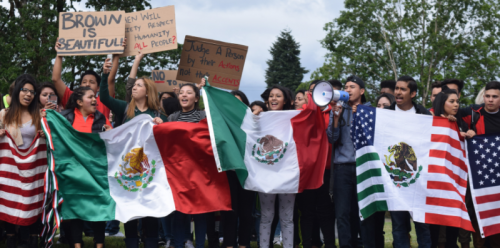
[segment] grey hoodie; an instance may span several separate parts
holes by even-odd
[[[342,118],[339,120],[339,124],[337,128],[333,128],[334,122],[334,114],[332,110],[330,113],[330,118],[329,125],[327,129],[327,134],[329,142],[333,145],[340,137],[340,141],[335,147],[335,154],[334,163],[337,164],[356,163],[356,150],[352,141],[350,133],[350,130],[353,119],[353,115],[352,108],[346,103],[344,103],[343,108],[344,110]],[[371,106],[370,103],[364,103],[364,105]]]

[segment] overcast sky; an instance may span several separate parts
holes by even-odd
[[[310,72],[304,76],[303,82],[309,80],[311,72],[322,65],[327,51],[321,45],[319,41],[325,37],[326,33],[323,29],[324,25],[339,16],[340,11],[343,7],[343,0],[255,0],[249,1],[207,0],[151,0],[153,8],[171,5],[175,6],[178,39],[179,43],[183,43],[185,35],[189,35],[245,45],[249,47],[240,88],[248,97],[250,101],[260,100],[260,95],[266,87],[265,80],[266,61],[271,58],[269,48],[283,29],[290,29],[294,38],[301,46],[301,64]],[[85,1],[79,4],[81,10],[85,10]],[[8,8],[8,2],[4,1],[1,4]]]

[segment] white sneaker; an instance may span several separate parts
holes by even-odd
[[[187,242],[186,240],[185,247],[186,248],[195,248],[192,241],[188,240]]]

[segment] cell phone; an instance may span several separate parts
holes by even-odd
[[[50,94],[48,98],[48,102],[52,103],[57,106],[57,104],[58,98],[56,94]]]
[[[108,53],[107,58],[112,60],[113,56],[113,54],[109,54]]]

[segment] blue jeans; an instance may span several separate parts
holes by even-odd
[[[184,242],[189,238],[186,235],[186,229],[190,236],[189,227],[191,218],[193,218],[195,225],[195,232],[196,240],[195,248],[204,248],[205,243],[205,239],[207,228],[206,214],[199,214],[189,215],[176,211],[173,214],[173,220],[175,228],[173,232],[173,243],[172,245],[176,248],[184,248]]]
[[[108,221],[106,224],[105,233],[107,233],[112,236],[112,235],[116,235],[119,231],[120,229],[119,224],[120,226],[120,222],[116,220],[112,220],[114,221]]]
[[[406,247],[410,247],[410,242],[408,234],[409,234],[410,230],[408,227],[410,226],[410,216],[409,212],[403,211],[393,211],[395,212],[390,212],[392,221],[392,231],[394,243],[394,248]],[[431,241],[430,228],[429,224],[414,222],[418,245],[419,248],[431,248]]]
[[[358,245],[358,240],[357,238],[360,226],[360,220],[358,216],[359,210],[357,197],[356,164],[342,165],[335,165],[334,180],[334,186],[335,214],[337,221],[339,240],[339,248],[356,248]]]
[[[205,240],[207,229],[207,216],[206,212],[205,214],[194,214],[190,216],[194,219],[195,229],[195,239],[196,243],[195,247],[198,248],[204,248],[205,246]]]
[[[160,237],[164,240],[167,241],[172,239],[173,237],[173,232],[172,234],[173,226],[173,213],[163,218],[159,218],[159,220],[161,227]]]

